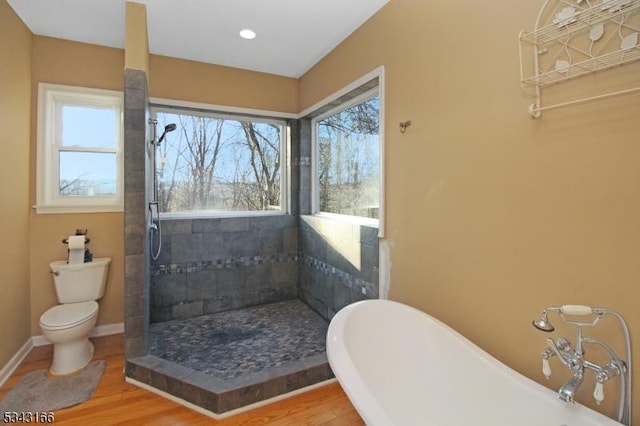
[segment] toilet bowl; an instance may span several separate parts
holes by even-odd
[[[68,374],[83,368],[89,363],[93,356],[94,350],[93,344],[89,340],[89,336],[95,325],[98,313],[98,303],[92,300],[84,302],[71,303],[55,306],[46,311],[40,318],[40,324],[43,336],[53,344],[54,348],[53,360],[50,372],[55,375],[61,375]]]

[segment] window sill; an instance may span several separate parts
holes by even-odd
[[[121,203],[120,205],[98,206],[66,206],[44,205],[34,205],[33,208],[35,209],[37,214],[63,214],[86,213],[109,213],[113,212],[120,213],[124,212],[124,207]]]
[[[379,219],[375,219],[356,216],[344,215],[331,213],[321,212],[312,215],[312,216],[323,219],[338,221],[346,222],[379,229]]]
[[[206,219],[229,218],[242,218],[246,217],[251,218],[257,217],[280,216],[290,215],[286,212],[281,210],[274,210],[270,211],[208,211],[188,212],[166,213],[160,213],[160,219],[168,220],[181,219]]]

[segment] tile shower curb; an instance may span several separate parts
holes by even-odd
[[[225,380],[188,368],[152,355],[146,355],[127,360],[125,367],[126,376],[135,380],[198,406],[215,414],[222,414],[246,406],[329,380],[335,378],[326,358],[326,352],[278,366],[251,373],[244,374],[236,378]]]

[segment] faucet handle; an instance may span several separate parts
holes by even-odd
[[[569,364],[570,355],[564,350],[559,348],[555,341],[551,338],[547,338],[547,344],[548,348],[552,351],[552,353],[558,356],[563,365],[567,366],[567,367],[571,368]],[[560,345],[564,347],[564,341],[560,341]],[[543,352],[543,359],[544,358],[549,358],[544,356],[544,355],[547,352]]]
[[[600,405],[601,403],[604,399],[605,398],[604,393],[604,388],[603,383],[597,382],[596,383],[594,391],[593,396],[597,405]]]
[[[549,379],[551,375],[552,372],[550,366],[549,360],[545,358],[543,358],[542,363],[542,371],[546,379]]]

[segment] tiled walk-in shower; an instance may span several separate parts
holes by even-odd
[[[325,345],[327,322],[299,300],[291,300],[201,316],[152,324],[150,328],[150,346],[148,355],[131,360],[135,370],[134,377],[157,388],[215,413],[222,413],[266,399],[327,380],[333,377],[326,358]]]
[[[289,182],[289,210],[287,214],[264,214],[233,217],[208,217],[162,218],[162,251],[151,261],[149,196],[151,180],[149,119],[150,114],[146,72],[127,68],[125,72],[124,157],[125,278],[124,305],[126,378],[169,394],[212,412],[220,414],[333,378],[326,359],[325,342],[328,320],[341,308],[357,300],[378,297],[378,227],[348,222],[311,216],[311,122],[309,118],[288,121],[291,131]]]

